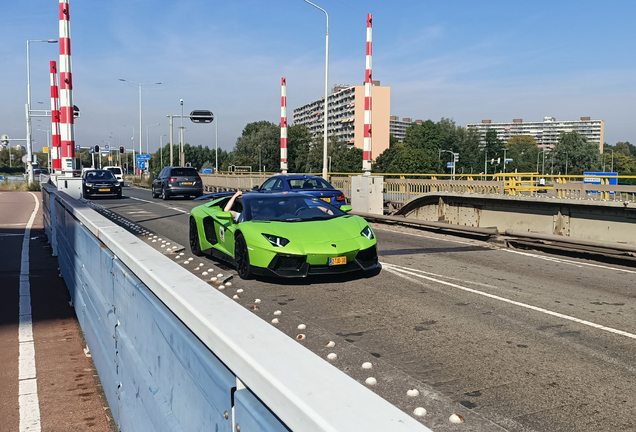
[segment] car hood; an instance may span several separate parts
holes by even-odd
[[[333,241],[350,239],[360,237],[360,232],[368,224],[365,220],[357,216],[352,216],[348,215],[325,220],[294,222],[287,222],[273,221],[269,222],[259,221],[251,221],[243,224],[249,225],[249,230],[255,233],[261,233],[274,235],[286,238],[291,241],[300,241],[310,243],[332,243]]]

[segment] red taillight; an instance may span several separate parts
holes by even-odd
[[[178,180],[176,177],[171,177],[170,179],[169,177],[169,182],[174,182]]]
[[[195,177],[195,182],[200,182],[203,180],[199,177],[197,177],[196,179]]]
[[[336,196],[336,201],[340,202],[345,201],[346,201],[346,198],[343,192],[342,194],[337,197]]]

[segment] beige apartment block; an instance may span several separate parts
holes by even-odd
[[[525,122],[521,119],[514,119],[509,123],[494,123],[490,120],[482,120],[481,123],[467,124],[467,128],[474,128],[481,134],[483,145],[485,135],[488,130],[494,129],[497,133],[498,138],[505,141],[514,136],[519,135],[528,135],[536,138],[538,147],[549,149],[554,147],[558,140],[561,132],[570,132],[574,131],[586,137],[589,142],[599,143],[600,153],[603,153],[604,133],[604,120],[593,120],[589,117],[581,117],[580,120],[557,120],[553,117],[546,116],[543,121],[531,122]]]
[[[364,119],[364,85],[356,86],[335,86],[332,92],[328,97],[329,104],[328,123],[327,129],[329,140],[334,135],[352,147],[363,149]],[[390,120],[390,87],[380,85],[379,81],[374,81],[372,88],[372,155],[374,159],[389,147]],[[324,97],[293,109],[293,124],[303,124],[308,127],[313,137],[323,137],[324,123]]]

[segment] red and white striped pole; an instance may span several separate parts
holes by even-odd
[[[372,14],[367,14],[367,21],[366,46],[366,61],[365,84],[365,102],[364,125],[363,171],[363,175],[370,175],[371,171],[372,155]]]
[[[62,171],[68,174],[74,170],[75,149],[74,132],[74,113],[72,92],[73,86],[71,64],[70,12],[68,0],[59,0],[59,39],[60,51],[59,55],[60,101],[60,135],[61,141]]]
[[[281,166],[281,170],[282,174],[287,174],[288,165],[287,154],[287,112],[286,89],[286,78],[282,76],[281,85]]]
[[[59,128],[60,116],[60,112],[58,108],[59,89],[57,83],[57,65],[56,61],[50,61],[50,74],[51,96],[52,143],[50,150],[51,154],[52,167],[55,172],[61,170],[62,165],[61,156],[61,145]]]

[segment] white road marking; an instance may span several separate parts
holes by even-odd
[[[375,230],[402,234],[412,236],[425,238],[429,239],[455,243],[486,248],[486,247],[478,244],[460,241],[452,239],[442,238],[417,234],[406,232],[391,230],[390,229],[372,228]]]
[[[167,207],[170,209],[178,211],[182,213],[189,213],[189,212],[179,208],[173,207]]]
[[[562,258],[539,255],[521,251],[499,247],[493,247],[493,249],[527,256],[548,261],[550,261],[582,267],[584,266],[595,267],[629,273],[636,274],[636,271],[596,264],[567,260]],[[386,229],[374,228],[374,230],[395,233],[424,238],[468,245],[487,248],[485,246],[481,246],[478,244],[464,242],[456,240],[423,235]]]
[[[27,224],[25,223],[12,223],[8,224],[0,224],[0,228],[2,227],[19,226],[24,226]]]
[[[30,288],[29,273],[29,258],[30,232],[35,217],[39,209],[39,202],[36,194],[31,193],[35,201],[35,207],[25,229],[21,257],[19,316],[19,372],[18,376],[19,382],[19,394],[20,432],[32,432],[41,430],[40,412],[37,385],[34,342],[32,324]]]
[[[134,197],[129,197],[132,199],[148,203],[155,204],[159,205],[168,209],[175,210],[185,214],[189,214],[189,211],[174,207],[170,207],[159,204],[157,202],[151,201],[146,200]]]
[[[409,275],[424,279],[444,285],[459,289],[468,292],[497,300],[552,316],[584,325],[626,337],[636,339],[636,334],[634,334],[602,325],[538,307],[508,299],[503,297],[491,294],[465,287],[452,283],[437,279],[415,272],[411,268],[398,266],[387,263],[381,263],[384,269],[391,273],[417,283],[421,282],[404,275]]]
[[[144,202],[153,204],[157,204],[156,202],[142,199],[134,197],[128,197],[131,199]]]
[[[594,267],[634,274],[636,274],[636,271],[596,264],[591,263],[574,261],[556,257],[546,256],[529,253],[516,250],[505,249],[506,252],[514,253],[535,258],[564,264],[573,265],[582,268],[586,266],[590,267]]]

